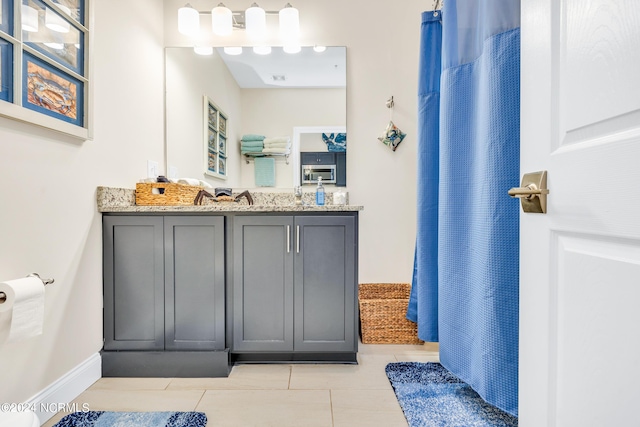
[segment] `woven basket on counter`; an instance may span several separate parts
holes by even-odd
[[[149,206],[147,205],[166,206],[193,205],[199,191],[204,188],[201,186],[195,186],[170,183],[137,183],[135,192],[136,198],[136,205]],[[160,189],[164,189],[163,194],[158,194]],[[153,189],[159,189],[156,191]]]
[[[359,285],[359,301],[362,342],[366,344],[379,344],[383,343],[396,344],[420,344],[424,341],[419,340],[417,336],[417,325],[405,318],[411,289],[411,285],[406,283],[368,283]]]

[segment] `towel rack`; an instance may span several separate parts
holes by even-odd
[[[27,277],[36,277],[42,281],[45,286],[54,283],[55,280],[53,278],[43,279],[42,279],[38,273],[31,273],[26,276]],[[0,292],[0,303],[2,303],[6,300],[6,296],[4,292]]]
[[[289,162],[289,154],[279,153],[266,153],[259,152],[255,153],[244,153],[246,164],[250,164],[250,159],[254,159],[257,157],[283,157],[285,158],[285,162],[288,166]]]

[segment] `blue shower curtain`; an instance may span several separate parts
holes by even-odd
[[[519,183],[519,104],[520,8],[518,0],[447,0],[442,11],[442,39],[441,66],[422,59],[421,77],[435,75],[434,66],[440,71],[440,101],[437,113],[423,111],[422,86],[420,90],[418,223],[413,287],[407,317],[418,322],[418,336],[427,341],[439,341],[441,364],[472,387],[488,402],[516,416],[518,400],[518,262],[519,205],[507,196],[507,190]],[[439,113],[439,130],[434,138],[432,118]],[[420,55],[433,59],[433,55],[423,50]]]

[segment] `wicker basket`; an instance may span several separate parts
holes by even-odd
[[[420,344],[423,342],[417,338],[417,325],[405,318],[411,289],[411,285],[406,283],[369,283],[359,285],[359,301],[362,342],[366,344],[378,344],[382,343],[397,344]]]
[[[168,206],[185,205],[193,205],[197,194],[204,187],[200,186],[194,186],[171,183],[136,183],[136,205],[141,205],[145,206],[150,205]],[[155,194],[153,189],[164,189],[163,194]]]

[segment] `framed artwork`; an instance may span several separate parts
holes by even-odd
[[[221,113],[220,115],[219,113],[219,131],[222,135],[226,136],[226,124],[227,120],[225,116]]]
[[[217,162],[217,156],[215,152],[209,151],[208,150],[207,163],[207,171],[212,173],[216,173],[217,169],[216,170]]]
[[[204,174],[223,180],[227,180],[226,158],[227,160],[227,116],[221,110],[206,94],[203,98],[203,115],[204,155]]]
[[[218,109],[214,108],[210,103],[208,106],[208,127],[214,130],[217,130],[218,117],[217,110]]]
[[[13,63],[13,45],[0,38],[0,100],[9,102],[13,102],[13,76],[11,67]]]
[[[50,129],[84,140],[91,137],[89,114],[89,81],[88,42],[91,32],[89,17],[93,0],[0,0],[0,115]]]
[[[207,147],[209,151],[217,152],[217,145],[218,133],[214,130],[210,128],[208,128],[208,142]]]
[[[220,156],[218,156],[218,173],[221,175],[226,175],[226,160],[224,157]]]
[[[226,138],[221,134],[218,139],[218,153],[222,156],[226,156]]]
[[[28,53],[23,52],[23,106],[27,108],[59,119],[83,127],[83,104],[84,84],[79,80],[57,69]]]

